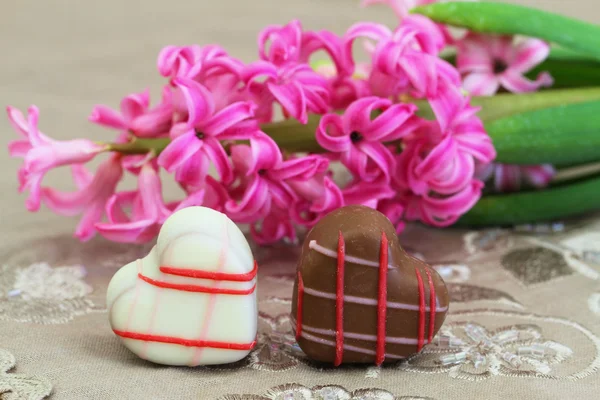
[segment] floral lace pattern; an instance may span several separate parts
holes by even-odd
[[[218,400],[318,400],[417,400],[435,400],[431,397],[409,396],[397,396],[386,390],[373,388],[350,391],[341,386],[335,385],[321,386],[317,386],[310,388],[294,383],[290,383],[272,388],[263,395],[254,395],[250,394],[238,395],[225,395]]]
[[[446,280],[451,301],[447,321],[431,344],[419,354],[399,363],[380,367],[359,365],[336,368],[309,360],[296,343],[290,320],[291,295],[300,247],[294,244],[252,249],[259,264],[259,330],[256,347],[244,360],[228,365],[210,366],[178,371],[180,376],[201,373],[216,381],[246,379],[251,376],[271,374],[276,382],[268,392],[255,385],[251,389],[242,384],[235,388],[224,385],[218,393],[224,400],[305,399],[425,399],[436,392],[421,393],[403,384],[433,379],[437,381],[495,382],[503,379],[573,381],[593,376],[600,367],[600,339],[593,329],[600,317],[600,294],[594,281],[600,277],[600,263],[595,262],[596,235],[566,227],[537,233],[522,227],[520,231],[498,230],[458,233],[454,231],[424,231],[420,228],[411,228],[411,236],[400,239],[412,253],[430,263]],[[30,244],[26,250],[8,252],[0,271],[0,320],[18,324],[23,322],[51,324],[68,322],[82,331],[89,320],[99,327],[104,326],[104,315],[75,318],[89,313],[104,311],[105,286],[117,268],[149,250],[136,246],[108,248],[103,242],[91,241],[80,248],[68,246],[61,238],[49,244]],[[540,309],[539,293],[554,292],[567,280],[574,280],[584,289],[578,297],[573,297],[574,306],[585,308],[588,320],[568,319],[554,310],[563,307],[559,299],[545,295],[543,312],[536,314]],[[50,388],[47,380],[4,373],[0,381],[5,392],[9,376],[12,387]],[[128,353],[107,333],[100,343],[113,351],[109,363]],[[130,356],[139,365],[145,365],[137,373],[140,380],[150,366]],[[14,395],[14,388],[0,399],[27,398]],[[366,389],[355,389],[355,379],[364,382],[357,387],[373,387]],[[326,377],[311,383],[312,376]],[[59,252],[54,244],[64,247]]]
[[[29,322],[46,324],[67,322],[77,316],[100,310],[86,296],[92,292],[92,287],[84,281],[86,270],[81,265],[52,267],[46,263],[34,263],[27,267],[21,268],[0,267],[0,320],[10,320],[18,322]]]
[[[40,400],[50,395],[52,391],[52,387],[49,381],[43,377],[26,375],[26,374],[9,373],[9,371],[15,367],[16,361],[13,355],[4,349],[0,349],[0,399],[5,400]]]

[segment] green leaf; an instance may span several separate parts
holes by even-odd
[[[586,88],[553,90],[524,94],[503,93],[488,97],[472,97],[471,104],[482,108],[478,115],[484,122],[492,121],[501,118],[520,113],[564,105],[580,103],[596,100],[600,100],[600,87]],[[426,101],[418,101],[414,102],[419,106],[419,115],[425,118],[434,119],[434,116],[429,105]]]
[[[556,60],[547,60],[530,71],[526,76],[530,79],[535,80],[538,75],[543,72],[548,72],[554,80],[552,88],[556,89],[567,88],[580,88],[600,85],[600,64],[587,62],[579,62]]]
[[[539,38],[551,42],[559,44],[565,48],[586,54],[600,60],[600,27],[596,25],[559,15],[523,6],[496,2],[449,2],[447,3],[436,3],[415,8],[412,12],[424,15],[438,22],[466,28],[474,31],[499,34],[519,34]]]
[[[544,190],[501,195],[485,196],[465,215],[458,221],[456,225],[471,226],[510,225],[556,220],[585,213],[600,208],[600,176],[582,181]]]
[[[563,166],[576,165],[600,160],[600,101],[554,107],[515,115],[490,122],[486,124],[486,130],[492,139],[498,155],[496,161],[501,163],[518,164],[535,164],[550,163],[557,166]]]

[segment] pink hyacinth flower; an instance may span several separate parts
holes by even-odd
[[[201,46],[194,45],[190,46],[167,46],[160,52],[157,63],[160,74],[171,78],[170,83],[174,87],[176,78],[192,79],[202,84],[212,93],[216,112],[231,104],[243,100],[239,87],[241,82],[240,75],[243,65],[241,61],[229,56],[224,49],[216,45]],[[176,112],[185,111],[185,101],[179,93],[175,91],[173,103]]]
[[[149,110],[149,94],[148,90],[140,93],[136,93],[128,95],[121,101],[120,108],[120,113],[104,105],[96,105],[89,117],[89,121],[110,128],[119,130],[123,132],[129,132],[135,136],[146,137],[152,137],[167,133],[171,125],[173,110],[171,93],[169,88],[163,89],[163,95],[161,103]]]
[[[464,76],[463,87],[473,95],[482,96],[487,96],[495,94],[501,86],[511,92],[519,93],[535,91],[542,87],[551,86],[554,81],[548,73],[540,73],[535,81],[528,80],[524,75],[547,58],[550,49],[548,44],[538,39],[527,39],[518,43],[510,36],[501,36],[485,35],[471,32],[462,40],[457,43],[457,65],[459,70]]]
[[[272,207],[283,209],[288,209],[297,197],[290,185],[294,184],[309,181],[317,174],[321,173],[326,167],[327,161],[318,156],[311,156],[283,161],[278,145],[263,132],[250,139],[251,145],[234,145],[231,150],[234,167],[239,179],[230,189],[231,200],[226,203],[225,208],[226,212],[234,221],[242,223],[253,223],[270,214]]]
[[[293,117],[302,123],[308,123],[308,112],[322,114],[328,111],[330,96],[326,79],[311,69],[309,65],[303,64],[289,64],[279,67],[271,63],[263,61],[259,61],[248,65],[242,73],[242,78],[246,85],[248,93],[258,106],[257,113],[260,122],[271,122],[273,113],[273,103],[276,102],[280,104],[285,115]]]
[[[421,196],[418,200],[419,214],[422,221],[431,226],[444,227],[454,224],[458,219],[475,205],[481,196],[481,192],[484,186],[483,182],[476,180],[472,180],[470,184],[466,185],[462,190],[450,196],[442,197],[438,196],[434,197],[428,194]]]
[[[383,181],[379,182],[372,182],[356,181],[345,187],[342,191],[344,198],[344,203],[347,205],[362,205],[376,209],[377,209],[379,202],[384,199],[389,199],[395,196],[395,191],[391,188],[389,184]]]
[[[380,200],[377,205],[377,210],[384,214],[392,223],[395,227],[398,234],[399,234],[404,230],[405,226],[403,219],[405,213],[406,207],[406,201],[405,197],[401,194],[395,196],[391,198],[385,198]]]
[[[344,206],[344,196],[341,190],[329,176],[323,174],[310,181],[311,196],[297,198],[290,211],[293,221],[298,224],[308,227],[314,226],[319,220],[330,212]],[[303,188],[306,193],[309,185],[308,184]]]
[[[204,189],[192,194],[182,201],[174,204],[165,204],[162,197],[162,184],[156,168],[150,163],[146,163],[141,168],[138,178],[138,190],[118,193],[112,196],[106,204],[106,213],[109,221],[105,223],[98,223],[94,226],[99,233],[110,240],[117,242],[138,243],[143,243],[147,242],[156,236],[165,220],[175,211],[190,206],[202,205],[204,200]],[[127,215],[123,209],[131,209],[131,216]]]
[[[259,56],[261,60],[267,61],[279,66],[289,62],[299,62],[302,42],[302,27],[300,21],[294,20],[284,26],[276,25],[269,25],[261,31],[258,37]]]
[[[358,23],[351,27],[344,36],[344,44],[345,64],[353,63],[353,45],[355,40],[360,38],[369,39],[375,42],[372,53],[373,67],[371,74],[371,90],[377,95],[386,97],[394,95],[410,94],[416,97],[434,97],[437,93],[440,80],[457,84],[461,83],[458,71],[451,65],[438,56],[439,51],[445,46],[446,40],[442,31],[430,20],[424,17],[416,15],[411,15],[403,20],[402,24],[393,32],[383,25],[371,23]]]
[[[556,172],[553,166],[549,164],[537,165],[513,165],[493,163],[478,167],[476,172],[478,178],[484,181],[493,178],[494,187],[497,192],[509,192],[518,191],[523,187],[531,187],[540,189],[549,185]]]
[[[101,221],[104,214],[105,205],[114,193],[116,187],[122,176],[123,171],[119,154],[113,154],[105,161],[100,164],[95,175],[90,174],[81,164],[72,166],[74,180],[79,190],[75,192],[67,193],[50,188],[43,188],[41,197],[46,206],[58,214],[68,216],[83,214],[81,219],[76,229],[75,236],[84,242],[90,239],[95,235],[95,224]]]
[[[379,178],[384,177],[385,181],[389,183],[390,175],[395,167],[395,162],[391,153],[382,142],[398,140],[412,132],[414,125],[411,120],[416,110],[416,106],[407,104],[393,104],[389,100],[376,97],[368,97],[357,100],[349,106],[343,116],[335,114],[326,114],[320,121],[316,134],[317,142],[324,148],[339,155],[342,162],[351,172],[366,182],[372,182]],[[381,110],[382,114],[371,120],[371,113],[377,110]]]
[[[250,232],[254,240],[260,245],[264,245],[274,243],[282,239],[286,239],[293,243],[296,239],[296,232],[288,210],[284,208],[283,209],[272,205],[270,212],[258,223],[252,224],[250,227]]]
[[[30,194],[26,202],[26,206],[29,211],[36,211],[40,208],[41,185],[42,179],[48,171],[54,168],[67,165],[85,163],[91,160],[99,153],[106,150],[106,146],[83,139],[79,139],[67,141],[58,141],[51,139],[38,130],[39,109],[35,106],[31,106],[28,110],[28,116],[27,121],[20,111],[12,107],[7,107],[9,121],[15,130],[23,139],[10,142],[8,147],[11,157],[24,157],[24,163],[18,173],[20,186],[19,191],[29,190]]]
[[[174,82],[181,92],[185,99],[187,111],[187,121],[174,125],[169,136],[174,140],[159,154],[158,163],[170,172],[176,172],[176,180],[191,186],[198,186],[202,184],[208,171],[208,161],[212,161],[223,182],[227,184],[233,179],[232,168],[228,156],[219,140],[248,139],[248,133],[236,130],[236,126],[252,117],[254,108],[253,104],[246,102],[238,102],[227,106],[219,111],[215,111],[215,106],[212,94],[201,84],[192,80],[178,77]]]
[[[475,114],[481,109],[470,104],[470,98],[463,96],[459,88],[452,84],[445,84],[440,87],[439,95],[434,99],[430,100],[430,104],[436,117],[436,121],[432,122],[431,126],[433,130],[431,137],[444,137],[451,136],[457,143],[459,151],[467,153],[483,164],[491,163],[496,156],[496,152],[493,146],[491,139],[485,130],[482,122]],[[436,135],[434,131],[438,131],[440,136]]]
[[[173,78],[186,78],[195,79],[205,70],[210,68],[216,63],[228,58],[227,53],[224,49],[216,45],[211,45],[202,47],[197,45],[183,46],[175,46],[171,45],[164,48],[160,51],[157,62],[157,68],[162,76]]]

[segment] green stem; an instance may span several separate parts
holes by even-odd
[[[132,141],[125,143],[112,143],[108,144],[109,151],[113,151],[128,155],[142,154],[146,154],[152,150],[157,155],[164,150],[171,141],[171,138],[142,138],[134,137]]]
[[[457,225],[469,226],[512,225],[554,220],[585,213],[599,208],[600,200],[600,177],[596,177],[540,191],[523,192],[514,194],[485,196],[465,215],[458,221]]]

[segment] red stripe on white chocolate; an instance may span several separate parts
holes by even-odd
[[[123,338],[144,341],[173,344],[189,347],[203,347],[223,349],[234,350],[251,350],[256,345],[256,341],[248,343],[241,343],[225,342],[202,340],[202,341],[169,336],[144,334],[136,332],[113,330],[115,334]]]
[[[428,340],[430,342],[432,341],[434,334],[434,330],[436,314],[436,301],[435,286],[432,278],[431,271],[427,267],[426,272],[428,278],[430,297],[429,301],[430,309],[429,321]]]
[[[376,355],[376,365],[380,365],[384,362],[385,356],[386,321],[387,299],[387,270],[386,266],[388,265],[388,240],[384,231],[382,233],[380,248],[380,258],[378,295],[377,314],[377,332]]]
[[[355,304],[376,306],[378,300],[348,295],[344,295],[344,302],[355,303]],[[336,294],[324,292],[314,289],[305,287],[303,293],[316,297],[336,300]],[[392,309],[401,309],[413,311],[419,311],[420,305],[416,305],[387,301],[387,308]],[[434,307],[436,313],[447,311],[448,307]],[[430,311],[430,307],[426,305],[425,311]]]
[[[254,260],[254,267],[250,272],[238,274],[227,273],[211,271],[191,270],[189,269],[175,268],[167,266],[160,266],[160,271],[166,274],[201,279],[223,281],[242,282],[251,281],[257,275],[257,264]]]
[[[229,236],[227,219],[223,214],[222,221],[223,236],[221,241],[222,243],[217,263],[217,269],[215,274],[221,274],[227,260],[227,256],[229,248]],[[200,341],[204,340],[208,332],[208,331],[214,310],[216,301],[216,294],[211,292],[209,299],[204,319],[202,322],[202,327],[198,339]],[[198,364],[202,354],[202,348],[198,347],[194,352],[190,366],[194,366]],[[213,282],[215,290],[219,286],[220,280]],[[200,273],[204,271],[196,271]]]
[[[338,254],[334,251],[326,248],[318,244],[314,239],[309,242],[309,248],[314,250],[326,256],[336,259]],[[363,259],[355,256],[345,255],[345,261],[349,263],[357,264],[379,268],[379,262],[375,262]],[[396,267],[388,264],[388,270]]]
[[[150,321],[147,330],[147,332],[151,334],[154,329],[155,319],[156,321],[156,316],[158,312],[158,307],[160,303],[160,299],[162,291],[158,290],[154,301],[150,317]],[[150,342],[145,342],[142,351],[142,358],[146,359],[149,345]]]
[[[304,286],[302,276],[299,270],[297,273],[298,277],[298,282],[297,305],[297,313],[296,318],[297,322],[296,327],[296,341],[300,337],[302,329],[303,304]]]
[[[336,352],[334,365],[337,366],[341,365],[343,357],[343,351],[344,347],[343,340],[343,320],[344,298],[344,272],[345,244],[343,235],[340,229],[338,237],[337,257],[336,294]]]
[[[218,288],[196,285],[178,284],[155,280],[139,273],[138,277],[142,280],[154,286],[163,288],[182,291],[193,292],[216,294],[243,295],[247,295],[253,293],[256,287],[256,283],[250,289],[239,289],[241,290],[222,288]]]
[[[312,335],[305,331],[303,331],[301,336],[306,339],[317,343],[329,346],[336,346],[336,342],[322,338]],[[352,345],[344,344],[344,350],[351,351],[364,354],[375,355],[376,353],[374,350],[366,349]],[[405,357],[393,354],[385,354],[385,357],[392,359],[404,359]]]
[[[417,339],[418,337],[417,352],[418,352],[422,349],[424,342],[425,320],[425,307],[424,284],[420,272],[416,266],[415,270],[418,283],[419,307],[419,315],[418,334]]]

